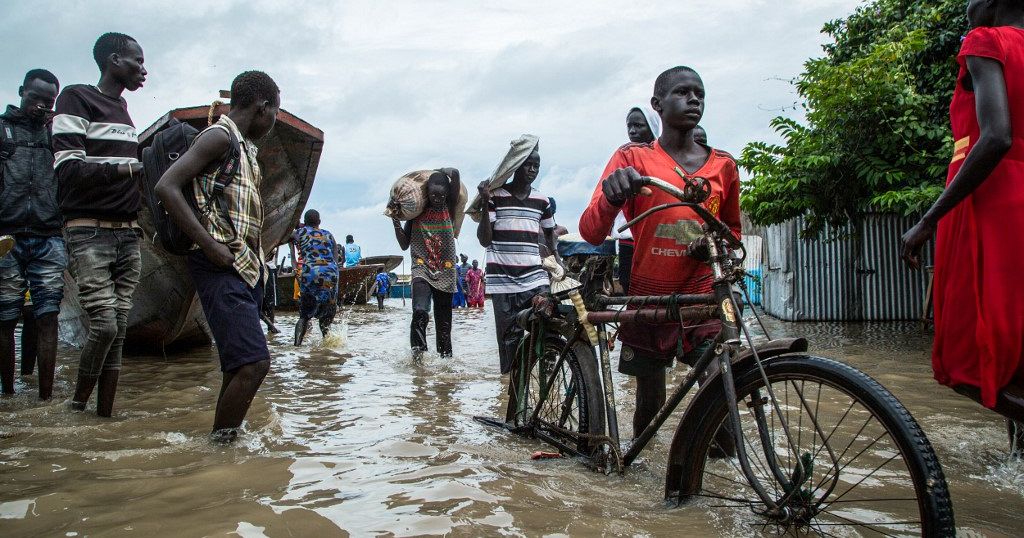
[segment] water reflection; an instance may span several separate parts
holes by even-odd
[[[699,501],[677,510],[662,504],[665,459],[672,432],[666,427],[625,477],[595,475],[572,460],[531,461],[528,456],[542,444],[483,427],[470,419],[475,415],[502,416],[503,387],[497,364],[490,311],[455,311],[454,357],[445,360],[428,353],[422,365],[413,365],[408,348],[409,309],[394,300],[385,312],[360,307],[345,314],[347,323],[323,340],[316,334],[300,349],[288,344],[295,317],[282,315],[282,334],[271,338],[274,366],[250,413],[246,433],[234,447],[211,446],[206,440],[221,374],[207,349],[174,358],[144,357],[128,360],[113,420],[67,412],[59,401],[71,393],[76,353],[64,350],[58,372],[57,401],[42,405],[34,400],[34,380],[19,381],[17,397],[0,400],[0,518],[4,536],[152,534],[192,536],[234,534],[242,536],[482,534],[547,535],[608,534],[752,535],[756,530],[749,515],[722,513]],[[916,324],[771,324],[769,329],[783,335],[809,335],[818,354],[840,358],[865,369],[891,389],[918,418],[935,445],[950,482],[959,525],[991,535],[1015,534],[1024,521],[1019,509],[1024,495],[1024,469],[1006,462],[1005,431],[995,416],[932,381],[927,352],[931,337]],[[618,375],[621,424],[631,413],[631,382]]]

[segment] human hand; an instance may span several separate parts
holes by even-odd
[[[920,261],[919,256],[922,245],[931,238],[935,231],[935,227],[931,224],[922,219],[909,230],[901,237],[902,246],[901,251],[901,257],[906,264],[911,268],[916,270],[920,268]]]
[[[490,199],[491,194],[488,181],[482,181],[478,186],[478,193],[480,198],[483,203],[487,203]]]
[[[235,260],[235,257],[228,247],[222,243],[215,241],[211,241],[203,250],[207,258],[218,267],[227,268],[231,268]]]
[[[611,205],[618,207],[622,206],[628,199],[641,192],[644,187],[641,174],[631,167],[617,169],[602,181],[602,191],[605,197]]]

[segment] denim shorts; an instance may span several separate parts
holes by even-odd
[[[51,237],[17,236],[14,248],[8,255],[0,259],[0,321],[11,321],[19,318],[24,304],[26,290],[31,292],[33,313],[37,317],[47,314],[58,312],[63,295],[64,284],[63,276],[67,263],[67,252],[63,238],[59,236]]]
[[[194,250],[187,256],[187,265],[216,345],[222,372],[230,372],[248,364],[270,359],[268,346],[259,315],[263,297],[263,285],[259,284],[254,288],[249,287],[233,268],[222,268],[210,262],[200,250]]]

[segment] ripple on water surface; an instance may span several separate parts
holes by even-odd
[[[139,357],[126,360],[114,420],[68,412],[62,403],[72,389],[76,352],[63,349],[58,374],[57,401],[41,405],[33,399],[34,377],[19,381],[17,397],[0,400],[0,517],[4,536],[141,534],[194,536],[232,534],[243,536],[480,534],[563,535],[752,535],[750,514],[724,512],[701,500],[679,509],[665,507],[662,498],[666,452],[673,432],[667,427],[624,477],[596,475],[573,460],[530,461],[529,455],[544,445],[475,423],[473,415],[502,416],[503,386],[496,359],[492,313],[474,310],[455,311],[454,357],[445,360],[429,353],[422,364],[413,364],[408,349],[409,309],[393,299],[386,311],[356,307],[324,338],[315,329],[302,347],[290,346],[295,317],[285,314],[279,320],[283,333],[271,337],[273,368],[251,409],[244,434],[234,446],[213,446],[206,439],[222,377],[209,349],[174,357]],[[1005,430],[993,416],[932,381],[928,360],[929,335],[916,324],[796,324],[769,322],[769,329],[781,335],[807,335],[818,353],[852,362],[885,383],[916,415],[935,445],[953,490],[957,519],[966,531],[1013,534],[1024,522],[1019,509],[1024,498],[1021,466],[1005,462]],[[630,379],[616,375],[621,424],[628,424],[632,393]]]

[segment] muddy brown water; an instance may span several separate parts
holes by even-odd
[[[422,365],[412,365],[408,348],[409,308],[392,299],[386,311],[356,307],[325,341],[317,337],[298,349],[288,343],[295,316],[281,315],[282,334],[271,339],[273,367],[248,416],[247,431],[233,447],[213,446],[206,440],[221,376],[211,350],[200,349],[179,357],[138,357],[127,359],[113,419],[69,412],[63,403],[70,395],[78,354],[71,348],[61,350],[55,401],[43,405],[34,399],[35,377],[20,378],[17,396],[0,400],[0,536],[299,536],[522,535],[526,536],[627,535],[632,536],[697,535],[751,536],[758,531],[748,523],[697,502],[676,509],[662,502],[666,454],[677,419],[672,418],[625,476],[596,475],[574,460],[531,461],[530,454],[544,445],[478,424],[473,415],[503,416],[504,406],[490,311],[455,311],[454,358],[443,360],[429,354]],[[932,381],[928,355],[931,334],[915,323],[839,324],[770,323],[774,336],[801,335],[812,339],[812,351],[856,365],[880,381],[901,399],[923,426],[938,453],[952,491],[957,522],[963,535],[1012,536],[1024,533],[1024,466],[1006,460],[1006,433],[1001,419]],[[629,379],[618,375],[621,424],[628,424],[632,394]]]

